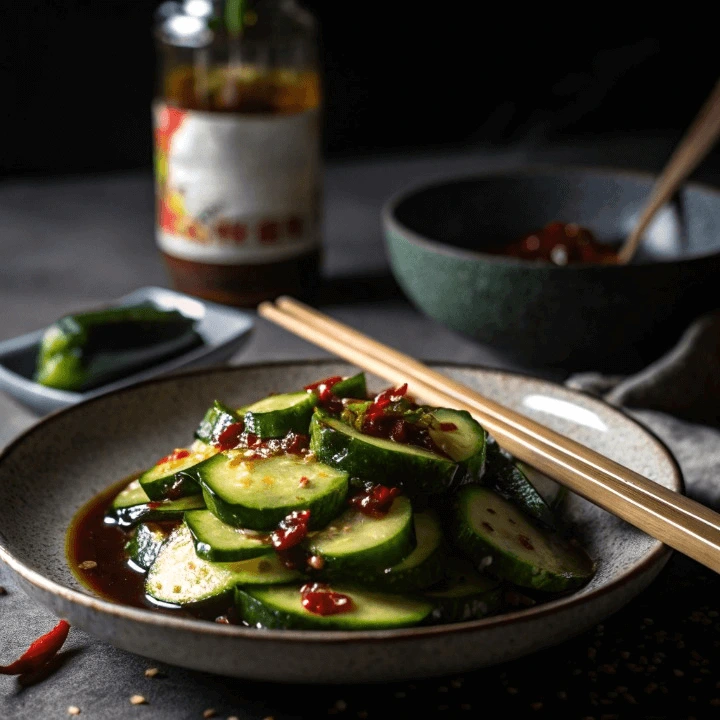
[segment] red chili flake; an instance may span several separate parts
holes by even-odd
[[[178,460],[183,459],[190,456],[190,451],[186,449],[182,448],[178,448],[171,453],[157,461],[156,465],[160,465],[168,462],[172,462]]]
[[[310,384],[303,387],[307,391],[314,391],[318,389],[322,386],[324,386],[330,389],[335,385],[342,380],[342,376],[332,376]]]
[[[349,500],[349,505],[362,513],[376,518],[386,515],[390,508],[394,499],[400,494],[400,489],[396,487],[389,487],[378,484],[367,486],[365,490],[353,496]]]
[[[353,610],[352,599],[348,596],[332,590],[327,584],[321,583],[307,583],[301,587],[301,601],[304,608],[314,614],[325,616],[343,613]]]
[[[310,440],[308,435],[292,433],[291,431],[282,441],[282,449],[286,452],[290,454],[300,455],[301,454],[308,449]]]
[[[162,506],[164,504],[160,501],[151,501],[147,503],[148,510],[149,509],[156,509]]]
[[[389,388],[376,396],[373,402],[366,411],[365,416],[367,418],[372,419],[383,414],[386,407],[395,402],[407,394],[408,387],[407,382],[398,388]]]
[[[299,486],[303,488],[307,487],[309,485],[310,481],[308,477],[304,476],[302,476],[299,481]]]
[[[518,537],[519,541],[523,547],[529,550],[533,550],[535,549],[529,538],[523,534],[519,534]]]
[[[273,547],[278,551],[286,551],[298,545],[306,537],[311,513],[309,509],[300,511],[294,511],[280,522],[277,529],[273,531],[270,537]]]
[[[449,432],[456,431],[458,428],[456,424],[451,422],[443,422],[441,423],[440,424],[440,430],[444,432]]]
[[[244,421],[237,422],[227,426],[218,437],[216,445],[221,451],[229,450],[237,447],[240,443],[242,435],[244,431]]]
[[[34,641],[19,659],[8,665],[0,666],[0,674],[13,675],[23,675],[37,672],[56,655],[66,640],[70,626],[65,620],[61,620],[51,631]]]

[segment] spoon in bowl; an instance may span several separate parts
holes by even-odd
[[[718,82],[653,186],[651,193],[635,225],[617,254],[617,264],[627,264],[631,262],[639,246],[644,232],[657,212],[673,195],[679,187],[704,158],[713,146],[720,135],[720,80]]]

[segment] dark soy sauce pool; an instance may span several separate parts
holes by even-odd
[[[129,564],[125,547],[132,534],[132,528],[124,529],[105,522],[105,514],[116,495],[140,474],[135,474],[114,484],[94,497],[77,512],[71,523],[66,536],[66,555],[69,566],[77,579],[87,588],[100,597],[120,604],[167,613],[181,617],[192,617],[215,621],[222,616],[222,623],[235,614],[227,608],[228,600],[209,604],[191,611],[186,608],[159,605],[150,601],[145,594],[145,573],[136,570]],[[178,520],[161,524],[169,530],[180,524]],[[98,563],[93,569],[82,569],[82,564],[88,561]]]

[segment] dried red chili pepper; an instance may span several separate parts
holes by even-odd
[[[237,422],[227,426],[218,437],[216,445],[222,451],[236,448],[240,443],[242,435],[244,431],[244,421]]]
[[[0,666],[0,674],[13,675],[22,675],[37,672],[56,655],[66,640],[70,626],[65,620],[61,620],[52,630],[34,641],[26,651],[15,661],[8,665]]]
[[[160,465],[165,463],[182,459],[189,457],[191,453],[187,449],[177,448],[173,452],[157,461],[156,465]]]

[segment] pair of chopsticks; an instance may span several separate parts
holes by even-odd
[[[366,336],[354,329],[291,298],[281,297],[274,303],[262,303],[258,309],[260,315],[302,338],[396,385],[407,383],[411,394],[431,404],[468,411],[492,434],[501,446],[522,461],[536,468],[585,498],[715,571],[720,573],[720,515],[699,503],[662,486],[583,445],[483,396],[474,390],[434,370],[413,358]]]

